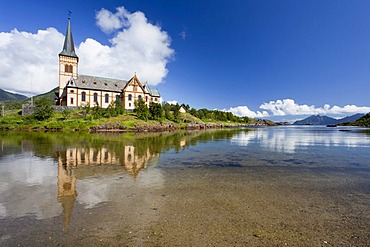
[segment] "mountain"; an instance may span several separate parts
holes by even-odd
[[[361,113],[350,116],[345,117],[341,119],[339,119],[337,124],[341,123],[350,122],[354,122],[363,117],[364,116],[366,115],[364,114],[359,114]]]
[[[335,119],[330,117],[317,115],[313,115],[309,117],[302,120],[299,120],[293,123],[295,125],[335,125],[340,123],[349,122],[353,122],[359,119],[365,115],[363,114],[354,114],[356,115],[349,116],[339,119]]]
[[[18,94],[11,93],[4,90],[0,89],[0,101],[13,101],[24,100],[28,98],[27,96]]]
[[[313,115],[311,116],[306,118],[302,120],[295,121],[293,124],[294,125],[331,125],[336,124],[338,120],[335,119],[330,117],[317,115]]]

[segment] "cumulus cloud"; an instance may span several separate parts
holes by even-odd
[[[105,46],[92,39],[88,39],[81,43],[77,51],[81,59],[80,68],[80,72],[84,74],[96,74],[96,75],[116,78],[129,79],[135,71],[142,82],[148,81],[149,85],[156,85],[164,79],[168,72],[166,65],[171,58],[174,52],[170,47],[171,40],[168,34],[159,27],[150,23],[142,12],[138,11],[134,13],[130,13],[123,7],[119,7],[114,14],[105,9],[102,9],[96,13],[96,21],[99,28],[104,32],[110,32],[115,31],[115,36],[110,40],[111,46]]]
[[[232,113],[237,116],[242,117],[246,116],[252,118],[260,118],[269,116],[269,114],[265,111],[260,112],[260,111],[255,112],[251,110],[246,106],[239,106],[235,107],[231,107],[229,110],[225,110],[223,111],[228,111]]]
[[[0,32],[0,61],[1,67],[0,88],[11,91],[27,94],[33,92],[39,93],[48,91],[58,85],[58,52],[60,52],[64,39],[63,35],[54,28],[49,28],[45,30],[40,30],[35,34],[27,32],[21,32],[15,29],[8,33],[4,32]]]
[[[331,107],[328,103],[321,107],[317,107],[313,105],[305,105],[307,104],[300,105],[296,103],[293,99],[285,99],[281,100],[271,101],[269,103],[265,103],[261,104],[260,109],[266,110],[271,112],[275,116],[298,115],[314,115],[318,114],[323,115],[340,115],[361,113],[365,113],[370,112],[370,107],[352,105],[348,105],[341,107],[335,105]]]
[[[174,52],[170,47],[171,41],[169,35],[158,26],[150,23],[142,12],[129,13],[124,7],[118,7],[115,13],[102,9],[96,12],[96,24],[104,33],[110,33],[114,31],[114,35],[109,41],[110,45],[104,45],[90,37],[76,47],[76,52],[80,59],[79,68],[79,73],[98,76],[122,79],[130,79],[136,71],[140,81],[155,85],[163,81],[168,72],[166,67]],[[58,55],[63,47],[64,35],[51,27],[44,30],[40,30],[36,33],[22,32],[15,29],[9,32],[0,32],[0,61],[1,67],[0,88],[10,91],[21,93],[28,95],[42,93],[50,90],[58,85]],[[72,32],[78,32],[78,27],[74,27],[72,19]]]

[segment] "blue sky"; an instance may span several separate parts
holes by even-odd
[[[139,78],[148,82],[159,89],[164,100],[188,104],[196,108],[230,110],[236,114],[283,120],[296,119],[306,115],[319,114],[337,117],[370,111],[369,95],[370,89],[370,1],[313,0],[307,1],[277,1],[273,0],[254,1],[242,0],[220,1],[207,0],[201,1],[189,0],[185,1],[143,0],[115,1],[4,1],[0,10],[0,55],[4,57],[2,63],[10,65],[0,73],[4,75],[0,82],[0,87],[12,91],[29,94],[48,90],[58,83],[56,79],[40,75],[53,74],[57,69],[57,54],[61,49],[67,23],[68,10],[72,11],[71,23],[74,40],[80,60],[80,72],[109,77],[127,79],[136,71]],[[19,72],[11,68],[11,64],[38,65],[31,69],[27,67]],[[15,34],[14,29],[32,36],[13,43],[16,38],[25,34]],[[38,64],[44,55],[51,66]],[[135,13],[141,13],[142,21],[135,22]],[[110,69],[121,65],[125,67],[122,71]],[[106,57],[118,55],[113,62]],[[39,30],[48,30],[48,34],[39,34]],[[100,56],[88,54],[98,50]],[[36,42],[34,46],[27,43],[30,39]],[[117,7],[123,7],[125,11],[119,13]],[[31,56],[39,57],[34,63]],[[128,49],[124,42],[132,44]],[[10,85],[9,80],[18,82]],[[119,21],[116,27],[112,21]],[[6,35],[8,42],[2,41]],[[137,38],[140,33],[144,39]],[[135,26],[135,31],[129,29]],[[158,65],[152,67],[150,63]]]

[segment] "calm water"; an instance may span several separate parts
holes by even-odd
[[[365,130],[352,128],[303,127],[287,126],[270,128],[215,130],[203,132],[181,132],[162,134],[72,135],[56,133],[1,133],[0,170],[0,245],[9,246],[20,245],[95,245],[162,246],[183,245],[187,246],[224,245],[242,246],[279,245],[317,246],[326,245],[370,245],[370,133]]]

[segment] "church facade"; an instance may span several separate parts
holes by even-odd
[[[148,84],[143,85],[139,80],[135,74],[132,78],[127,81],[119,79],[115,79],[86,75],[80,75],[78,72],[79,58],[75,52],[75,51],[70,22],[70,18],[68,18],[68,24],[63,49],[59,54],[59,92],[57,96],[57,105],[72,107],[82,107],[88,105],[92,107],[97,105],[104,108],[114,104],[118,101],[120,101],[126,110],[132,110],[135,108],[134,101],[141,99],[149,106],[150,102],[161,103],[161,97],[158,90],[150,88]]]

